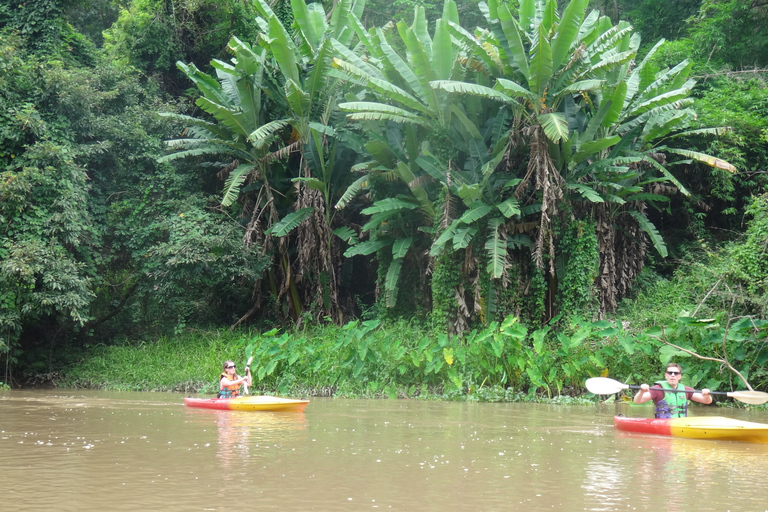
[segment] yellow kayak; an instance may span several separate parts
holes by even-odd
[[[258,396],[242,396],[234,398],[221,399],[213,398],[200,398],[188,397],[184,398],[184,406],[193,407],[223,410],[254,411],[293,412],[303,412],[309,402],[308,400],[290,399],[264,395]]]
[[[614,416],[614,428],[625,431],[697,439],[723,440],[759,443],[768,443],[768,424],[749,422],[724,417],[708,416],[665,419],[645,418],[631,418],[620,416]]]

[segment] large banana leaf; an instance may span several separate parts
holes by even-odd
[[[732,173],[738,172],[737,168],[728,162],[709,155],[691,150],[672,148],[665,148],[666,153],[667,152],[678,154],[691,158],[712,167],[728,171]]]
[[[389,307],[393,307],[396,305],[397,297],[399,291],[398,282],[403,262],[403,258],[394,258],[390,263],[385,279],[384,288],[385,288],[386,304]]]
[[[489,259],[487,267],[488,273],[495,278],[500,278],[504,271],[506,264],[506,244],[501,235],[498,228],[502,223],[502,219],[494,218],[489,223],[489,232],[485,246]]]
[[[349,258],[358,255],[369,255],[379,250],[392,244],[393,243],[393,239],[389,237],[380,237],[375,239],[361,242],[351,247],[345,251],[344,256]]]
[[[551,112],[553,113],[542,114],[537,117],[548,139],[555,143],[568,139],[568,124],[563,114],[559,112]]]
[[[412,199],[403,196],[395,198],[387,198],[377,201],[374,205],[363,210],[361,213],[368,215],[396,210],[409,209],[414,209],[419,207]]]
[[[566,7],[557,29],[557,34],[554,40],[552,51],[553,59],[553,68],[558,69],[564,62],[567,55],[571,52],[571,48],[576,40],[589,0],[571,0]]]
[[[530,68],[531,76],[529,82],[530,86],[530,90],[540,97],[543,97],[553,73],[552,50],[543,25],[539,26],[538,37],[531,51]]]
[[[297,227],[305,220],[311,216],[314,211],[314,208],[303,208],[285,216],[285,217],[271,227],[268,231],[272,236],[282,237],[288,234]]]
[[[283,76],[297,84],[301,84],[301,79],[296,59],[296,48],[290,36],[285,29],[277,16],[268,20],[269,30],[268,39],[262,38],[263,44],[268,46]]]
[[[628,212],[638,223],[638,224],[643,231],[648,234],[655,248],[662,257],[666,257],[668,254],[666,246],[663,239],[654,225],[641,213],[635,210],[631,210]]]
[[[247,178],[250,173],[254,170],[255,166],[252,164],[243,164],[234,169],[230,174],[225,183],[222,202],[222,206],[230,206],[238,197],[240,188]]]

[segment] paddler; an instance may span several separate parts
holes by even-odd
[[[250,386],[252,382],[250,370],[250,365],[246,366],[246,375],[242,377],[236,373],[236,366],[234,362],[230,360],[224,362],[224,370],[220,376],[220,390],[217,397],[220,398],[233,398],[240,395],[240,389],[243,384]]]
[[[634,397],[634,403],[640,404],[653,400],[656,407],[655,412],[655,418],[674,418],[687,416],[688,399],[704,404],[711,404],[713,400],[709,389],[703,389],[700,393],[691,388],[681,384],[682,374],[681,366],[676,363],[669,363],[666,368],[665,375],[666,381],[658,381],[652,388],[647,384],[641,384],[640,390]],[[665,390],[679,390],[682,392],[665,392]]]

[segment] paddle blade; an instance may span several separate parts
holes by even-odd
[[[597,395],[603,395],[614,394],[629,388],[627,385],[612,379],[603,377],[595,377],[586,380],[585,385],[590,392]]]
[[[727,395],[728,396],[744,403],[755,405],[762,404],[768,402],[768,393],[761,392],[757,391],[736,391],[734,392],[728,392]]]

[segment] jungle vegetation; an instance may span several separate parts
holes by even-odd
[[[659,358],[687,358],[693,385],[766,388],[768,278],[768,3],[758,0],[569,0],[413,1],[348,0],[308,3],[303,0],[44,0],[22,3],[0,3],[0,334],[1,384],[58,379],[71,385],[102,386],[104,351],[200,342],[200,331],[227,340],[220,348],[257,354],[262,385],[283,391],[410,395],[437,389],[459,395],[492,386],[498,394],[576,391],[586,377],[608,373],[629,380],[658,373]],[[111,379],[132,390],[152,387],[124,375]],[[154,384],[164,389],[206,388],[190,376],[195,385]]]

